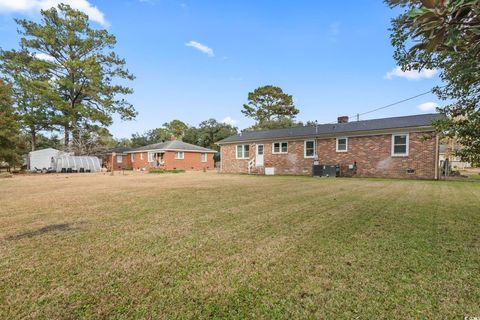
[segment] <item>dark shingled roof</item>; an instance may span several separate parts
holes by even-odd
[[[355,133],[360,133],[364,131],[377,131],[392,129],[399,129],[415,127],[431,126],[434,121],[444,117],[439,114],[423,114],[417,115],[357,121],[345,123],[325,124],[320,124],[317,126],[305,126],[289,128],[260,131],[243,132],[237,135],[229,137],[218,142],[218,144],[225,144],[234,142],[290,138],[301,137],[328,136]]]
[[[104,153],[106,154],[110,154],[113,153],[120,154],[124,153],[130,150],[131,149],[123,146],[119,146],[121,147],[116,147],[108,150]]]
[[[217,152],[217,151],[210,149],[183,142],[181,141],[175,140],[173,141],[167,141],[160,143],[152,144],[145,146],[134,148],[129,150],[128,152],[142,151],[153,150],[179,150],[205,152]]]

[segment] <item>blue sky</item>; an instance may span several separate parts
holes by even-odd
[[[126,59],[128,68],[137,76],[131,84],[136,93],[128,97],[139,113],[135,121],[123,122],[116,118],[110,130],[117,137],[128,137],[133,133],[161,126],[165,122],[177,118],[193,126],[209,118],[230,122],[242,129],[254,122],[244,117],[240,112],[249,92],[262,85],[270,84],[280,86],[286,92],[293,95],[295,103],[300,110],[299,121],[316,120],[320,123],[335,121],[337,116],[361,113],[427,91],[440,82],[436,71],[403,73],[396,69],[389,37],[390,19],[399,13],[378,0],[342,1],[244,0],[240,1],[212,0],[115,0],[71,0],[66,2],[88,13],[94,27],[106,28],[117,37],[116,52]],[[40,9],[58,2],[54,0],[0,0],[0,47],[7,49],[17,47],[18,37],[13,17],[38,19]],[[432,105],[441,104],[432,93],[409,102],[365,116],[364,119],[433,112]]]

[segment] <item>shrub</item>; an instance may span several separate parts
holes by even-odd
[[[13,176],[13,174],[9,172],[0,172],[0,179],[3,178],[12,178]]]
[[[177,169],[171,170],[167,170],[155,169],[153,170],[149,170],[149,173],[161,174],[166,173],[184,173],[185,171],[186,170]]]

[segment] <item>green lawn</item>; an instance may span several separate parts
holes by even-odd
[[[184,174],[64,175],[21,177],[0,180],[0,319],[71,319],[248,318],[287,319],[298,318],[391,319],[480,317],[480,183],[358,179],[318,179],[306,177],[260,177],[188,172]]]

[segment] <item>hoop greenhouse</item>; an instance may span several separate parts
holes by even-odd
[[[101,164],[100,159],[96,157],[86,156],[61,156],[56,158],[55,167],[55,172],[99,172],[101,169]]]

